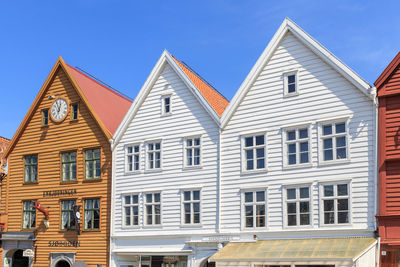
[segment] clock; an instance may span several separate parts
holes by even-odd
[[[62,98],[58,98],[53,104],[51,110],[51,115],[54,121],[60,121],[65,118],[66,115],[68,110],[68,105],[66,100]]]

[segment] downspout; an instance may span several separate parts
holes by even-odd
[[[112,159],[111,160],[112,164],[111,165],[112,168],[111,173],[111,183],[110,181],[111,187],[111,196],[110,198],[111,202],[111,206],[109,211],[110,213],[110,227],[109,248],[109,266],[114,266],[112,258],[113,258],[112,251],[114,247],[113,245],[114,225],[114,214],[115,208],[114,210],[115,195],[114,193],[115,189],[114,180],[115,182],[115,162],[116,160],[115,155],[115,151],[114,140],[110,138],[111,155]]]
[[[375,113],[375,119],[374,123],[375,133],[375,175],[374,183],[375,190],[375,207],[376,215],[379,214],[379,198],[378,193],[379,187],[378,189],[379,183],[378,185],[379,179],[379,152],[378,154],[379,148],[379,143],[378,139],[379,131],[379,122],[378,111],[379,103],[377,100],[376,89],[375,87],[370,90],[374,89],[373,98],[374,107]],[[374,225],[374,229],[377,230],[377,220],[375,216]]]

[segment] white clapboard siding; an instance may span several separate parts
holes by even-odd
[[[217,166],[219,135],[219,127],[170,65],[166,64],[163,70],[126,130],[116,148],[115,171],[115,196],[114,235],[127,235],[134,236],[184,234],[206,234],[215,233],[216,227],[217,197]],[[146,192],[161,192],[161,211],[162,223],[161,227],[143,226],[144,214],[144,204],[142,200],[139,207],[140,218],[139,227],[131,228],[122,226],[122,195],[129,193],[144,193]],[[182,189],[201,188],[201,226],[191,227],[181,227],[181,205]],[[198,169],[184,169],[184,137],[201,135],[201,150],[202,155],[201,162],[202,167]],[[162,140],[162,172],[144,172],[146,159],[144,142],[154,140]],[[140,143],[141,171],[133,174],[125,172],[125,154],[124,147],[129,144],[135,144]],[[161,97],[166,90],[172,94],[171,98],[172,116],[161,116]]]
[[[265,233],[278,231],[284,232],[296,230],[296,227],[290,229],[284,226],[283,186],[307,183],[311,184],[312,220],[311,230],[331,230],[336,228],[331,226],[321,226],[319,184],[325,181],[351,181],[351,225],[335,227],[339,229],[356,229],[374,231],[375,199],[375,126],[373,102],[358,89],[314,53],[290,32],[287,32],[278,46],[224,128],[221,137],[221,191],[221,232],[234,234],[248,231]],[[319,165],[318,144],[318,122],[338,118],[349,118],[349,133],[348,144],[351,158],[350,162],[325,166]],[[311,167],[290,169],[283,169],[283,149],[282,128],[299,125],[304,123],[310,123],[311,147]],[[241,227],[242,216],[240,190],[248,188],[267,188],[267,228],[258,230],[246,230]],[[266,132],[267,139],[267,171],[262,173],[248,174],[241,174],[241,164],[240,135]],[[283,73],[292,70],[298,70],[298,78],[299,96],[283,97]]]

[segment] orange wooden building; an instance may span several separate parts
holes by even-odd
[[[3,266],[71,266],[78,261],[82,261],[91,266],[108,266],[110,229],[110,207],[112,155],[109,141],[131,104],[130,100],[111,89],[84,72],[65,63],[60,56],[11,141],[5,155],[8,159],[8,174],[1,184],[1,212],[0,223],[4,223],[4,230],[2,234]]]
[[[381,266],[388,267],[399,266],[400,260],[400,52],[392,61],[375,82],[379,103],[379,167],[379,212],[377,217],[379,226],[379,234],[381,238]]]

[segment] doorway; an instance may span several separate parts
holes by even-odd
[[[60,262],[59,260],[55,266],[56,267],[70,267],[70,265],[67,261],[63,260],[60,260]]]
[[[19,249],[18,250],[14,252],[12,259],[12,266],[15,267],[28,267],[29,265],[29,258],[27,257],[23,257],[23,250]]]

